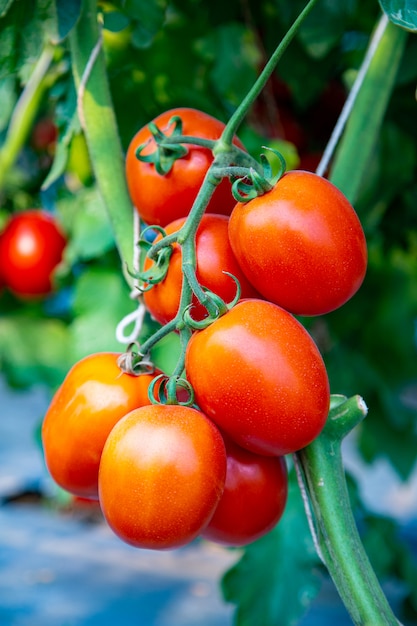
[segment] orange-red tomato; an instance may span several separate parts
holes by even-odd
[[[287,467],[284,457],[269,457],[252,453],[233,443],[230,439],[226,438],[227,465],[226,480],[223,494],[212,518],[202,533],[203,537],[222,544],[232,546],[241,546],[253,542],[271,530],[279,521],[284,511],[287,499],[288,487]]]
[[[99,478],[99,498],[104,516],[112,530],[124,541],[136,547],[152,549],[166,549],[179,547],[191,541],[198,536],[211,518],[223,492],[226,473],[226,456],[224,443],[219,431],[209,419],[196,409],[179,405],[153,405],[132,411],[115,425],[106,442],[101,459]]]
[[[60,387],[55,394],[44,418],[42,429],[42,440],[46,464],[53,479],[64,489],[78,496],[98,498],[98,470],[103,446],[113,426],[132,409],[149,404],[148,393],[149,384],[157,374],[144,374],[137,376],[122,373],[117,363],[119,353],[94,353],[77,362],[71,369]]]
[[[234,256],[228,238],[228,218],[222,215],[214,214],[204,214],[196,234],[196,275],[199,283],[222,298],[226,303],[232,301],[236,294],[236,282],[224,272],[228,272],[239,280],[242,298],[260,296],[245,277]],[[182,255],[180,245],[174,244],[167,274],[163,280],[144,293],[144,302],[150,313],[159,323],[164,324],[173,319],[178,312],[183,277],[182,272]],[[207,315],[207,311],[194,297],[193,301],[192,318],[200,321]],[[168,234],[178,231],[187,219],[180,218],[167,226],[164,230]],[[153,264],[148,258],[145,262],[145,269],[149,269]],[[158,236],[156,242],[162,237]]]
[[[42,297],[49,294],[53,289],[52,277],[56,266],[60,263],[66,243],[66,238],[53,216],[41,210],[34,209],[13,215],[7,223],[0,237],[0,267],[5,285],[18,296],[26,298]]]
[[[185,363],[186,375],[195,392],[195,401],[202,411],[239,445],[259,454],[281,456],[298,450],[308,445],[323,429],[328,412],[330,397],[328,377],[324,363],[316,345],[306,330],[290,313],[270,302],[248,299],[238,303],[229,311],[205,329],[194,333],[187,346]]]
[[[341,306],[354,295],[362,283],[366,272],[367,260],[366,240],[359,220],[352,206],[343,194],[329,181],[311,172],[291,171],[283,175],[271,191],[246,203],[238,203],[232,213],[229,222],[229,238],[234,253],[246,276],[263,297],[297,315],[318,315],[327,313]]]
[[[142,154],[146,155],[155,151],[156,144],[147,125],[139,130],[132,140],[128,148],[126,158],[126,176],[131,199],[143,221],[148,224],[164,226],[177,219],[188,215],[213,159],[212,152],[208,148],[187,144],[188,151],[186,155],[176,160],[170,171],[165,175],[160,175],[153,164],[139,161],[135,155],[137,148],[144,143],[148,142]],[[169,133],[169,122],[173,116],[180,116],[183,122],[182,134],[212,140],[219,139],[225,126],[222,122],[203,112],[190,108],[176,108],[163,113],[152,121],[165,133]],[[231,191],[230,182],[226,178],[217,186],[206,211],[229,215],[235,204]],[[244,150],[243,144],[236,138],[233,143]]]

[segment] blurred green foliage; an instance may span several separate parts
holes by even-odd
[[[125,349],[115,338],[116,325],[137,306],[130,296],[108,219],[97,189],[77,116],[76,100],[66,36],[78,18],[81,2],[43,0],[31,4],[10,0],[0,4],[0,158],[27,83],[45,46],[54,45],[54,57],[45,77],[48,87],[35,112],[33,125],[21,139],[20,149],[0,188],[0,228],[13,212],[40,206],[56,214],[70,240],[57,276],[57,291],[45,300],[27,302],[3,290],[0,296],[0,368],[11,385],[25,387],[40,383],[56,389],[71,364],[89,352]],[[364,226],[369,246],[369,269],[361,290],[345,307],[327,316],[302,320],[317,341],[327,364],[333,393],[362,394],[371,411],[360,428],[359,449],[368,462],[384,455],[405,481],[415,465],[417,445],[415,386],[417,379],[416,338],[417,300],[417,63],[417,38],[410,34],[387,100],[388,104],[367,169],[362,176],[355,206]],[[123,150],[136,131],[162,111],[175,106],[197,107],[226,121],[253,83],[263,65],[304,4],[302,0],[240,0],[204,2],[200,0],[119,0],[97,3],[111,89]],[[305,22],[239,133],[256,157],[262,145],[279,146],[291,167],[315,168],[329,138],[364,55],[381,10],[376,0],[323,0]],[[315,565],[303,542],[308,530],[293,528],[296,505],[292,497],[281,528],[248,549],[240,563],[224,580],[225,597],[238,604],[237,624],[253,624],[252,611],[257,610],[253,594],[270,608],[262,624],[291,624],[305,609],[317,585],[311,570]],[[374,558],[380,557],[381,531],[388,528],[391,551],[380,570],[386,578],[400,578],[408,590],[408,624],[417,624],[417,584],[415,570],[407,562],[401,570],[394,557],[403,549],[392,527],[375,524],[367,529],[367,545]],[[58,128],[58,144],[34,147],[33,134],[38,123],[47,118]],[[178,349],[176,337],[168,337],[155,351],[156,364],[170,372]],[[286,578],[306,588],[301,607],[300,594],[283,588]],[[277,621],[278,585],[287,608],[285,621]],[[267,583],[262,577],[275,549],[276,561]],[[147,318],[142,334],[149,335],[156,325]],[[292,555],[290,574],[283,554]],[[347,177],[356,163],[348,162]]]

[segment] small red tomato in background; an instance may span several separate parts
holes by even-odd
[[[233,443],[230,439],[226,438],[227,467],[225,487],[223,494],[213,516],[201,535],[205,538],[229,546],[241,546],[253,542],[271,530],[278,523],[284,511],[287,499],[288,489],[288,480],[286,463],[284,457],[270,457],[254,454]]]
[[[32,131],[30,143],[34,150],[39,152],[46,151],[53,151],[58,137],[58,130],[53,120],[49,117],[43,117],[37,121]]]
[[[14,214],[6,224],[0,239],[0,270],[5,284],[15,295],[25,298],[34,298],[49,295],[53,290],[53,273],[60,262],[66,245],[66,238],[54,217],[45,211],[33,209],[28,211]]]
[[[179,547],[188,543],[198,536],[211,518],[223,492],[226,473],[226,456],[224,443],[219,431],[209,419],[196,409],[177,405],[153,405],[135,410],[124,417],[112,430],[106,442],[102,455],[99,474],[99,499],[104,516],[112,530],[124,541],[136,547],[152,549],[166,549]]]
[[[199,146],[187,144],[187,155],[176,160],[171,169],[166,175],[160,175],[153,164],[139,161],[135,155],[137,148],[147,142],[147,146],[143,154],[151,154],[157,146],[149,129],[146,125],[133,138],[128,148],[126,159],[126,175],[131,199],[143,221],[148,224],[164,226],[177,219],[188,215],[213,159],[211,150]],[[207,139],[216,140],[220,138],[225,126],[222,122],[203,112],[190,108],[178,108],[164,112],[152,121],[166,134],[169,129],[169,122],[173,116],[180,116],[183,122],[182,134]],[[229,215],[235,204],[229,180],[225,178],[217,187],[207,207],[208,212]],[[243,144],[236,138],[234,143],[243,150]]]
[[[223,272],[228,272],[239,280],[242,298],[251,297],[259,297],[258,293],[245,277],[233,254],[228,238],[228,217],[221,215],[205,214],[202,218],[196,234],[196,275],[200,284],[219,296],[226,302],[231,302],[235,296],[237,287],[235,281]],[[177,313],[179,306],[183,276],[182,271],[182,255],[180,246],[175,244],[170,260],[169,268],[164,280],[154,286],[144,293],[144,302],[150,313],[159,323],[164,324],[173,319]],[[194,297],[193,302],[194,306],[191,312],[193,319],[201,321],[207,314],[206,309]],[[165,229],[166,233],[170,234],[179,230],[187,219],[181,218],[168,225]],[[146,259],[144,270],[149,269],[152,265],[152,261]],[[158,236],[155,241],[159,240],[162,236]]]
[[[343,194],[329,181],[311,172],[291,171],[283,175],[271,191],[246,203],[238,203],[233,211],[229,221],[229,239],[236,258],[246,276],[263,297],[297,315],[321,315],[339,308],[355,294],[364,280],[367,264],[367,249],[365,237],[360,221],[352,206]]]
[[[330,400],[329,383],[324,362],[314,342],[304,327],[288,312],[272,303],[261,300],[249,299],[238,303],[229,311],[203,330],[195,332],[187,346],[185,363],[186,375],[195,392],[195,401],[202,411],[239,445],[255,453],[276,456],[282,456],[296,451],[306,446],[319,435],[326,421]]]
[[[46,464],[53,479],[64,489],[78,496],[98,498],[98,471],[103,446],[113,426],[131,410],[150,403],[148,396],[148,388],[150,383],[157,374],[143,374],[136,376],[123,373],[117,363],[120,353],[97,353],[88,356],[76,363],[71,369],[55,394],[44,418],[42,429],[42,440]]]

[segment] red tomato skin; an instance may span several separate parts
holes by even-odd
[[[225,489],[214,514],[206,528],[202,531],[202,536],[217,543],[233,547],[246,545],[258,539],[273,529],[281,518],[285,508],[288,492],[288,479],[286,462],[284,457],[269,457],[252,453],[233,443],[230,439],[226,438],[227,467]]]
[[[90,498],[98,498],[98,472],[102,450],[108,435],[115,424],[131,410],[150,403],[148,396],[148,388],[150,383],[158,373],[135,376],[123,373],[117,364],[120,354],[111,352],[91,354],[79,361],[73,366],[56,392],[45,415],[42,426],[42,438],[45,461],[50,474],[57,484],[74,495]]]
[[[13,215],[7,223],[0,238],[0,266],[4,282],[8,289],[18,296],[29,299],[46,296],[53,291],[52,276],[56,266],[60,263],[66,243],[66,238],[53,216],[41,210],[34,209]]]
[[[116,424],[106,442],[101,459],[99,478],[99,499],[105,519],[117,536],[127,543],[136,547],[159,550],[176,548],[188,543],[198,536],[211,518],[223,492],[226,473],[226,454],[223,439],[219,431],[209,419],[196,409],[179,405],[153,405],[132,411]]]
[[[136,133],[129,145],[126,156],[126,177],[131,199],[142,220],[147,224],[164,226],[177,219],[188,215],[203,181],[205,175],[213,160],[212,151],[203,147],[187,145],[188,154],[177,160],[170,171],[165,176],[159,175],[153,164],[141,162],[136,158],[135,153],[138,147],[145,142],[149,142],[144,154],[152,153],[155,148],[155,141],[146,125]],[[190,108],[183,107],[169,110],[156,117],[153,121],[164,133],[168,131],[169,122],[174,115],[180,116],[183,121],[183,135],[215,140],[219,139],[225,126],[222,122],[203,112]],[[217,187],[207,207],[208,212],[229,215],[235,204],[228,179],[224,179]],[[243,144],[236,138],[233,143],[244,150]]]
[[[255,453],[274,456],[282,456],[296,451],[308,445],[321,432],[327,417],[330,398],[329,383],[324,363],[314,342],[306,330],[290,313],[270,302],[253,299],[247,299],[238,303],[229,311],[204,330],[194,333],[187,346],[185,364],[187,377],[194,390],[196,405],[239,445]]]
[[[329,181],[311,172],[301,171],[290,171],[283,176],[271,191],[246,203],[238,203],[232,212],[229,223],[229,238],[234,253],[244,273],[263,297],[295,314],[308,316],[326,314],[340,307],[354,295],[364,280],[367,263],[367,250],[365,236],[357,215],[345,196]]]
[[[242,298],[255,297],[260,297],[255,289],[246,278],[235,258],[228,239],[228,217],[217,214],[204,214],[196,234],[196,275],[199,283],[221,297],[227,303],[232,301],[236,294],[236,284],[234,280],[223,272],[228,272],[239,280]],[[174,249],[170,259],[169,269],[163,281],[155,285],[148,291],[144,291],[144,302],[151,315],[162,325],[167,323],[175,317],[179,307],[182,282],[182,255],[179,244],[174,244]],[[207,312],[194,296],[193,301],[192,317],[196,320],[200,320],[207,316]],[[166,226],[165,233],[170,234],[179,230],[185,222],[187,218],[181,218]],[[148,258],[145,262],[145,269],[152,267],[152,263]],[[158,236],[156,241],[162,237]]]

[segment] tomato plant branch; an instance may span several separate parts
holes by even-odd
[[[39,107],[46,92],[57,78],[60,71],[59,65],[51,72],[51,65],[55,55],[55,48],[51,45],[47,45],[43,51],[28,81],[19,98],[10,121],[5,140],[0,151],[0,189],[3,188],[9,172],[16,160],[28,137],[39,109]]]
[[[234,136],[243,120],[254,102],[261,93],[266,85],[275,68],[289,45],[293,39],[302,23],[314,7],[318,0],[310,0],[291,26],[270,58],[256,81],[248,93],[242,101],[229,120],[215,149],[214,153],[219,154],[220,152],[229,150]]]
[[[116,242],[124,266],[131,263],[133,256],[133,242],[132,231],[133,209],[126,183],[124,169],[124,161],[107,76],[104,56],[101,44],[101,34],[97,17],[96,0],[83,0],[82,12],[78,21],[70,35],[70,46],[75,84],[79,93],[79,116],[86,138],[93,169],[102,198],[111,221]],[[130,283],[130,277],[126,276],[126,280]]]
[[[322,558],[355,625],[370,626],[398,626],[398,621],[394,615],[384,594],[361,541],[350,504],[343,466],[341,448],[342,439],[366,416],[367,408],[362,399],[358,396],[347,399],[342,396],[332,396],[333,402],[325,428],[320,435],[308,446],[295,455],[301,466],[306,489],[310,499],[315,527],[315,531]]]

